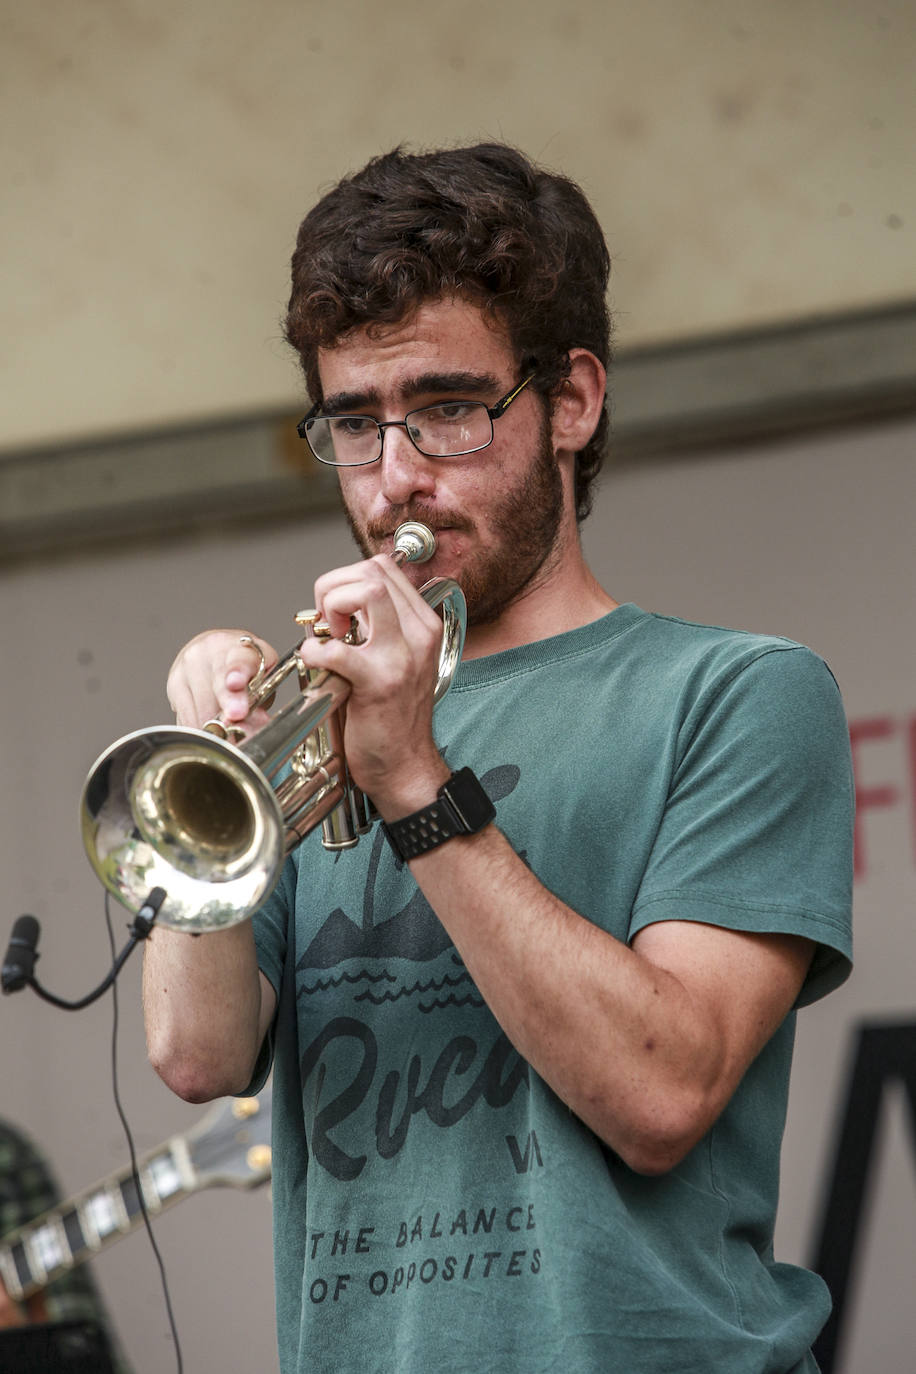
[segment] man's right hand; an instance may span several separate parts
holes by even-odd
[[[260,728],[268,719],[267,712],[260,708],[250,712],[248,685],[258,671],[260,660],[256,649],[240,642],[246,631],[221,629],[203,632],[187,643],[178,654],[170,670],[167,683],[168,699],[179,725],[199,728],[216,716],[233,725],[243,721],[250,732]],[[268,670],[277,662],[278,654],[265,640],[252,635],[263,653],[265,665]]]

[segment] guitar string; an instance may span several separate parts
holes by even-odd
[[[112,1005],[113,1009],[111,1051],[112,1082],[114,1102],[126,1137],[133,1180],[144,1225],[159,1271],[169,1325],[171,1332],[176,1356],[177,1374],[183,1374],[183,1357],[164,1262],[154,1232],[140,1181],[134,1139],[121,1099],[119,1085],[117,1048],[119,1023],[119,1005],[116,978],[112,983]],[[107,889],[104,896],[104,910],[112,957],[116,955],[115,939]]]

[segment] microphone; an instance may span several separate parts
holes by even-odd
[[[8,948],[0,976],[0,984],[4,993],[20,990],[25,984],[31,981],[35,962],[38,956],[37,947],[40,931],[39,923],[33,915],[21,915],[14,923]]]

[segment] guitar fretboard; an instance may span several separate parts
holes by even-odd
[[[20,1302],[93,1254],[111,1240],[132,1231],[142,1219],[141,1195],[149,1214],[155,1214],[199,1187],[184,1139],[179,1137],[163,1146],[140,1163],[136,1174],[130,1168],[76,1197],[62,1207],[47,1212],[0,1243],[0,1275],[9,1295]]]

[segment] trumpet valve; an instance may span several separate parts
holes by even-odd
[[[329,625],[319,618],[317,611],[313,610],[299,612],[294,618],[296,623],[304,629],[304,638],[312,637],[325,640],[332,637]],[[344,637],[343,642],[349,645],[357,645],[363,642],[364,638],[360,630],[357,618],[352,616],[350,629]]]
[[[295,623],[302,627],[304,631],[304,637],[330,638],[330,631],[328,625],[320,619],[318,612],[314,609],[306,609],[298,612],[294,618]]]

